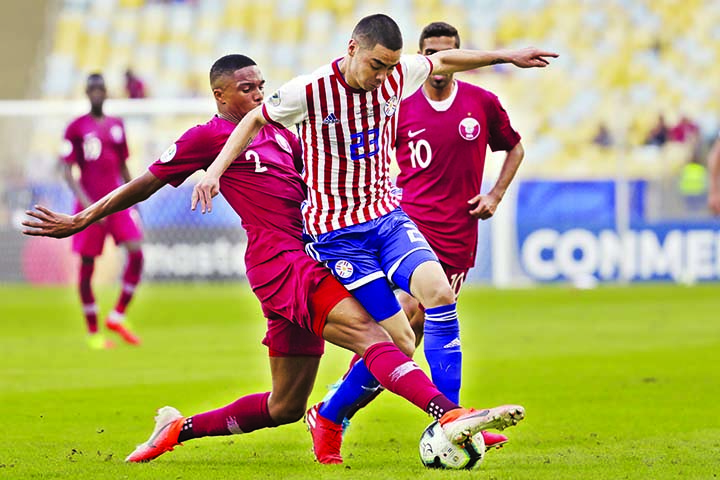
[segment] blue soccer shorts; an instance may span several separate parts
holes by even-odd
[[[400,208],[388,214],[361,224],[354,225],[319,235],[306,245],[306,252],[312,257],[326,264],[340,282],[352,293],[376,320],[383,320],[399,312],[401,308],[393,292],[392,283],[409,293],[412,274],[419,265],[428,261],[439,261],[437,257],[414,223]]]

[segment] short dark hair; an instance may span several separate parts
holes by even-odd
[[[423,43],[425,39],[437,37],[454,37],[456,45],[456,49],[460,47],[460,39],[459,34],[456,28],[449,24],[444,22],[434,22],[427,25],[422,31],[419,40],[419,49],[423,51]]]
[[[237,70],[250,66],[256,65],[255,61],[245,55],[237,54],[231,54],[219,58],[212,66],[209,75],[211,88],[217,79],[227,74],[232,74]]]
[[[352,37],[362,48],[371,49],[378,43],[387,48],[394,51],[402,49],[403,45],[402,35],[399,27],[395,21],[389,16],[382,14],[374,14],[361,19],[355,27],[352,33]]]
[[[104,78],[102,74],[97,72],[92,72],[94,73],[89,74],[86,80],[86,87],[90,85],[92,81],[93,82],[97,82],[96,81],[105,83],[104,82]]]

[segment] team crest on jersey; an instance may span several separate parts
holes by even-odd
[[[384,106],[384,113],[386,117],[389,117],[393,115],[397,109],[398,105],[398,96],[394,95],[389,99],[388,99]]]
[[[470,117],[466,117],[459,123],[458,130],[461,137],[466,140],[471,141],[475,139],[479,136],[480,132],[480,125],[478,121],[474,118]]]
[[[177,148],[176,144],[173,144],[161,155],[160,160],[162,163],[166,163],[172,160],[176,154]]]
[[[292,155],[292,151],[291,147],[289,143],[283,136],[279,134],[275,134],[275,139],[280,147],[289,154]]]
[[[341,260],[336,263],[334,268],[337,275],[341,278],[346,279],[352,276],[354,272],[354,269],[351,263],[345,260]]]
[[[122,142],[123,138],[123,131],[122,127],[118,125],[113,125],[110,130],[110,134],[116,144]]]
[[[276,91],[270,98],[270,104],[276,107],[280,105],[281,101],[281,99],[279,91]]]

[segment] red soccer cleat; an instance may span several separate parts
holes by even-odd
[[[113,331],[119,334],[123,339],[127,343],[134,345],[139,345],[141,342],[140,338],[133,332],[128,324],[122,320],[117,320],[112,312],[106,320],[105,324],[108,329]]]
[[[336,424],[320,415],[318,412],[322,402],[313,406],[307,411],[305,419],[308,429],[311,434],[313,442],[313,451],[318,462],[322,464],[341,464],[343,461],[340,452],[342,441],[342,425]]]
[[[481,432],[483,437],[486,451],[488,451],[494,448],[499,449],[510,440],[504,435],[490,432],[484,430]]]
[[[174,450],[174,446],[183,445],[177,441],[185,419],[178,410],[172,407],[166,406],[158,410],[155,419],[155,427],[148,441],[137,446],[135,450],[124,460],[127,462],[147,462],[156,458],[166,452]]]
[[[524,407],[517,405],[504,405],[495,408],[480,410],[461,408],[448,411],[443,415],[439,421],[449,441],[454,444],[459,445],[466,441],[479,431],[491,428],[501,430],[511,426],[515,425],[524,418],[525,414]]]

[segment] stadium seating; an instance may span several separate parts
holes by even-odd
[[[352,0],[211,0],[161,1],[139,0],[65,0],[57,18],[51,54],[47,57],[44,96],[50,99],[81,98],[83,79],[90,70],[104,71],[112,94],[123,95],[124,70],[130,65],[146,83],[150,96],[171,98],[207,95],[207,68],[216,57],[231,52],[249,53],[262,67],[270,90],[297,74],[343,54],[351,28],[360,15],[381,11],[396,17],[406,37],[406,53],[414,52],[420,27],[431,21],[444,20],[457,25],[467,48],[498,48],[534,45],[556,50],[563,55],[547,71],[517,71],[505,65],[461,76],[499,94],[524,138],[528,155],[523,174],[534,176],[606,176],[618,173],[646,176],[673,174],[689,156],[689,146],[643,147],[643,139],[661,111],[671,123],[683,114],[695,119],[707,135],[715,129],[720,105],[716,79],[720,77],[720,2],[685,0],[679,9],[677,1],[607,0],[505,0],[367,0],[359,3]],[[597,148],[591,140],[600,122],[607,124],[617,144],[607,149]]]

